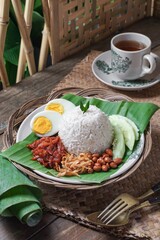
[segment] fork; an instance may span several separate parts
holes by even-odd
[[[106,225],[99,220],[98,221],[97,217],[100,212],[94,212],[88,215],[87,214],[87,219],[93,223],[99,225],[109,227],[116,227],[125,225],[129,222],[129,218],[132,213],[142,208],[143,208],[158,204],[160,203],[160,196],[152,197],[151,197],[144,201],[143,201],[138,205],[134,206],[121,214],[113,220],[110,224]]]
[[[99,214],[97,218],[100,219],[103,223],[107,225],[108,224],[111,222],[122,213],[134,206],[139,204],[141,200],[146,199],[146,198],[160,190],[160,182],[157,183],[157,184],[152,187],[145,193],[137,198],[129,194],[125,193],[124,193],[120,195],[114,200]]]

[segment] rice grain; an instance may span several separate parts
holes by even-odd
[[[84,113],[82,111],[79,106],[70,111],[63,115],[63,120],[59,131],[59,135],[67,151],[70,153],[77,155],[81,153],[88,153],[86,152],[95,153],[102,153],[105,149],[110,147],[112,143],[113,137],[113,132],[111,124],[108,118],[105,113],[104,113],[98,108],[96,106],[90,105],[89,109]]]

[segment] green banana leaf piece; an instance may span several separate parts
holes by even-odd
[[[160,108],[154,104],[150,103],[140,103],[123,101],[117,102],[113,102],[105,101],[93,98],[90,98],[90,104],[94,104],[107,114],[110,115],[115,114],[119,114],[127,117],[134,121],[140,130],[141,134],[145,131],[153,114]],[[32,159],[32,155],[31,151],[27,148],[27,144],[31,143],[38,138],[36,137],[34,133],[31,133],[26,139],[14,145],[1,154],[12,161],[34,170],[37,170],[43,173],[51,175],[56,177],[58,173],[53,169],[48,169],[43,166],[36,161],[30,160]],[[88,182],[93,183],[100,183],[108,179],[110,175],[116,172],[126,161],[132,152],[127,149],[124,157],[123,162],[117,169],[111,169],[107,172],[102,172],[98,173],[94,172],[93,174],[81,174],[79,177],[75,176],[67,177],[63,177],[63,179],[78,180],[88,183]],[[88,100],[88,99],[75,95],[71,94],[67,94],[62,97],[72,102],[76,105],[79,105],[81,101],[85,104]],[[139,141],[135,145],[135,150]]]
[[[133,121],[138,127],[141,133],[143,133],[147,127],[151,118],[153,115],[160,107],[152,103],[142,102],[134,102],[124,101],[112,102],[106,101],[99,99],[93,98],[89,98],[90,105],[94,105],[98,107],[105,113],[108,115],[118,114],[127,117]],[[81,101],[85,105],[88,101],[89,100],[85,98],[77,95],[71,94],[67,94],[63,96],[63,98],[72,102],[76,105],[79,105]]]
[[[41,190],[31,181],[23,174],[9,161],[1,155],[0,156],[0,215],[7,217],[10,216],[15,216],[22,222],[26,222],[29,226],[33,226],[37,224],[41,219],[42,215],[42,211],[40,202],[41,198]]]

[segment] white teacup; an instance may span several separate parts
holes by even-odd
[[[125,33],[119,34],[113,37],[111,41],[111,66],[114,72],[114,74],[116,74],[118,78],[125,80],[134,80],[147,74],[151,74],[155,69],[156,67],[156,63],[155,59],[151,54],[151,40],[146,36],[142,34],[132,32],[129,32]]]

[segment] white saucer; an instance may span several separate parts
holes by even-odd
[[[151,74],[139,79],[139,80],[125,80],[120,79],[112,72],[111,63],[111,52],[110,50],[101,54],[97,57],[95,59],[92,64],[92,71],[96,78],[107,85],[113,88],[124,90],[134,91],[143,89],[148,88],[160,82],[160,75],[159,77],[156,75],[160,74],[158,72],[159,67],[158,66],[160,59],[156,54],[153,54],[157,62],[157,66],[155,71]]]

